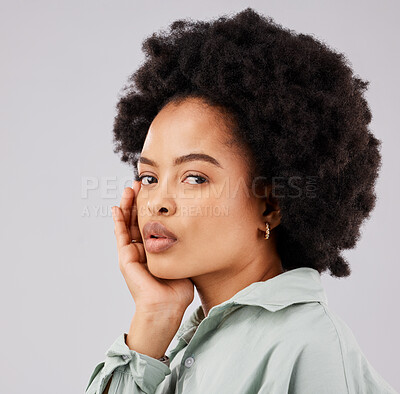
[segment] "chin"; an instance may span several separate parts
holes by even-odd
[[[179,279],[182,277],[176,273],[170,266],[167,261],[154,261],[151,258],[147,260],[147,266],[150,273],[155,277],[162,279]],[[176,266],[172,268],[177,268]]]

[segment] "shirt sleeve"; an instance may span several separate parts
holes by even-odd
[[[278,394],[282,393],[293,394],[361,394],[361,392],[356,393],[349,391],[342,355],[337,341],[335,342],[326,335],[312,335],[302,332],[292,336],[288,336],[285,341],[280,342],[272,352],[267,363],[264,367],[262,382],[257,394]]]
[[[355,348],[350,354],[343,344],[339,347],[336,342],[329,341],[327,337],[317,337],[304,343],[301,347],[297,348],[293,345],[293,352],[295,356],[289,364],[291,366],[287,373],[282,369],[282,376],[276,379],[282,384],[277,392],[286,392],[290,394],[378,394],[397,394],[395,390],[381,377],[369,363],[359,348]],[[266,393],[269,391],[260,391]]]
[[[109,394],[140,394],[144,393],[149,394],[154,394],[157,388],[163,381],[167,375],[172,374],[169,365],[169,361],[163,362],[151,357],[132,350],[126,345],[126,333],[122,333],[115,341],[107,351],[105,360],[96,366],[90,378],[84,394],[102,394],[110,378],[112,378],[111,384],[109,390]]]
[[[288,381],[288,393],[293,394],[318,394],[322,393],[327,394],[350,394],[342,356],[339,349],[333,348],[326,343],[315,341],[305,345],[298,354],[293,365]]]

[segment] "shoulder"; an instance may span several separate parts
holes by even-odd
[[[260,352],[269,354],[269,362],[282,359],[290,360],[294,363],[298,359],[302,359],[304,363],[316,364],[312,369],[318,368],[320,363],[331,364],[343,372],[343,362],[342,341],[335,323],[330,317],[322,304],[318,302],[305,302],[294,304],[273,312],[259,306],[246,306],[240,310],[236,316],[232,316],[235,320],[235,324],[229,324],[231,329],[236,331],[234,337],[240,337]],[[245,332],[246,336],[239,336],[237,332]]]
[[[264,322],[269,326],[272,320],[272,327],[277,345],[277,350],[290,354],[310,370],[317,371],[323,366],[324,369],[330,368],[336,370],[335,374],[345,378],[345,368],[343,347],[348,341],[347,337],[348,333],[341,329],[324,304],[317,302],[302,303],[294,304],[280,311],[274,312],[272,317],[267,314],[263,314]],[[270,323],[266,323],[269,319]]]
[[[294,304],[282,311],[281,317],[276,316],[276,325],[280,327],[280,334],[277,338],[277,350],[283,353],[284,357],[290,360],[291,367],[288,373],[288,385],[293,388],[290,392],[303,392],[303,388],[308,388],[309,393],[319,392],[324,393],[359,393],[372,394],[378,393],[383,394],[396,393],[393,389],[373,367],[366,358],[360,347],[352,330],[341,317],[332,311],[326,304],[318,302]]]
[[[293,349],[293,347],[300,348],[312,346],[318,346],[325,349],[340,353],[340,335],[334,320],[332,319],[326,306],[319,302],[305,302],[293,304],[278,311],[272,312],[262,307],[248,306],[240,312],[246,315],[239,320],[246,321],[256,341],[264,339],[268,344],[272,340],[278,342],[282,345]]]
[[[252,307],[243,309],[241,313],[246,315],[246,319],[240,318],[241,322],[247,321],[247,329],[246,334],[247,347],[251,348],[257,359],[262,363],[257,367],[263,377],[259,392],[283,392],[307,394],[322,393],[336,393],[346,394],[351,393],[348,388],[341,349],[340,338],[334,325],[321,304],[317,302],[305,302],[291,305],[273,312],[263,308]]]
[[[348,378],[348,372],[343,351],[343,346],[347,340],[338,329],[336,322],[331,316],[327,306],[322,303],[316,302],[295,305],[287,312],[292,315],[289,317],[288,331],[289,344],[296,350],[294,363],[290,383],[293,387],[305,387],[309,388],[309,392],[350,393]]]
[[[366,357],[359,344],[352,330],[349,326],[339,315],[332,311],[325,305],[323,305],[326,314],[336,331],[339,340],[342,359],[348,387],[350,393],[360,393],[373,394],[377,393],[384,394],[395,394],[396,392],[391,386],[377,371],[371,364]]]

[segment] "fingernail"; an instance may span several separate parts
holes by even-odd
[[[114,219],[115,217],[115,206],[113,206],[112,209],[112,215]]]

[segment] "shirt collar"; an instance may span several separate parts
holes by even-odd
[[[321,278],[319,273],[316,269],[309,267],[299,267],[279,274],[265,281],[254,282],[238,292],[228,300],[211,308],[206,318],[212,318],[228,308],[235,307],[239,305],[249,305],[262,307],[271,312],[277,311],[297,303],[321,302],[328,305],[327,297],[321,282]],[[186,341],[192,337],[198,326],[204,318],[204,312],[200,304],[194,311],[186,322],[181,326],[176,335],[177,338],[183,337]]]

